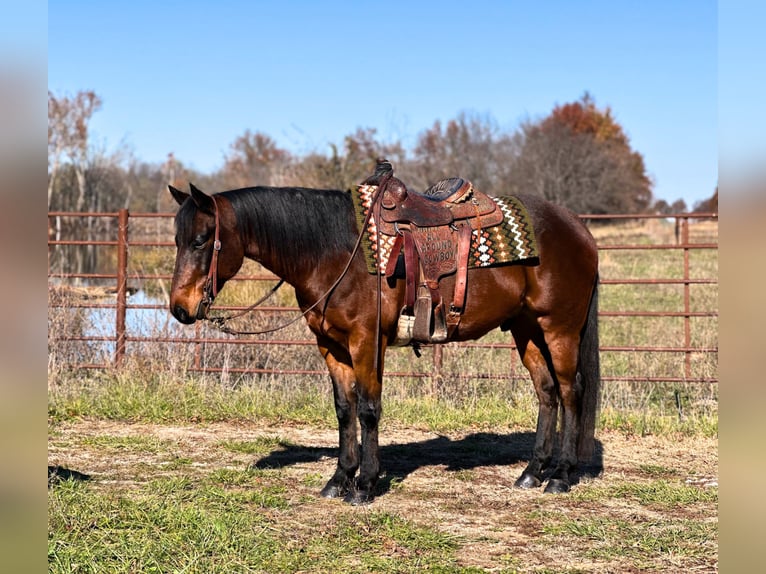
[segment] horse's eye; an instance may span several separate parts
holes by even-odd
[[[197,235],[191,244],[192,248],[196,249],[200,249],[206,245],[208,239],[207,236],[201,235]]]

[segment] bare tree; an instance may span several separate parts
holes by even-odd
[[[229,187],[243,187],[257,185],[281,185],[284,173],[291,160],[289,152],[278,147],[275,141],[269,136],[260,132],[253,132],[246,130],[244,134],[236,139],[231,145],[231,153],[227,156],[223,170],[226,183]]]
[[[61,190],[63,186],[57,186],[63,161],[67,163],[67,173],[74,176],[76,193],[73,199],[67,202],[63,201],[68,194],[60,192],[58,208],[63,210],[72,209],[81,212],[85,205],[86,191],[87,187],[86,176],[89,136],[88,124],[94,112],[101,107],[101,99],[93,91],[80,91],[73,97],[65,96],[57,97],[49,90],[48,95],[48,210],[52,208],[57,190]],[[84,265],[85,251],[76,249],[74,258],[77,270],[82,270]],[[62,221],[60,217],[55,218],[55,238],[60,240],[62,231]],[[92,221],[87,221],[88,228],[92,225]]]
[[[58,97],[49,91],[48,96],[48,209],[89,213],[114,211],[127,206],[129,187],[121,166],[124,150],[120,150],[110,153],[92,144],[89,125],[94,113],[101,108],[101,98],[92,91],[80,91],[74,97],[66,96]],[[62,226],[67,225],[69,234],[76,238],[89,240],[110,234],[113,221],[108,218],[72,218],[65,222],[58,216],[55,220],[55,237],[61,239]],[[72,246],[65,252],[57,253],[54,262],[66,267],[66,271],[82,272],[95,270],[97,263],[97,249],[92,244],[81,246]]]
[[[718,186],[716,185],[715,191],[711,197],[707,199],[698,202],[694,205],[693,212],[703,212],[718,213]]]
[[[420,133],[414,151],[414,160],[410,168],[413,173],[413,183],[422,188],[446,177],[463,177],[471,180],[477,188],[494,195],[502,194],[507,161],[511,150],[511,138],[500,130],[496,123],[491,117],[463,112],[455,119],[451,120],[444,126],[437,120],[432,127]]]
[[[334,144],[329,145],[331,152],[329,156],[317,153],[312,153],[294,162],[289,183],[322,188],[349,189],[364,179],[374,166],[377,158],[386,157],[399,166],[405,163],[405,151],[400,142],[385,143],[377,140],[377,131],[372,128],[359,128],[353,133],[345,136],[342,149]]]
[[[89,158],[89,123],[94,113],[100,109],[102,104],[101,98],[92,91],[80,91],[73,97],[65,96],[57,97],[49,90],[48,95],[48,167],[49,173],[48,196],[48,208],[50,209],[55,186],[55,180],[60,168],[62,159],[66,158],[72,166],[77,180],[78,192],[75,204],[71,207],[80,212],[85,206],[86,192],[85,172]]]

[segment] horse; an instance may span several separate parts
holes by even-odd
[[[381,469],[379,450],[379,430],[385,350],[396,338],[397,320],[405,294],[404,279],[381,280],[369,271],[363,256],[356,247],[360,231],[349,191],[295,187],[252,187],[207,194],[190,183],[190,194],[169,185],[169,191],[180,207],[175,216],[176,259],[169,300],[170,313],[184,325],[206,318],[218,291],[237,273],[246,257],[256,261],[291,286],[331,377],[339,433],[337,469],[321,491],[321,497],[340,498],[354,506],[372,502]],[[532,220],[539,254],[536,264],[499,265],[467,270],[468,293],[460,322],[449,341],[475,340],[498,327],[512,334],[521,359],[532,380],[539,404],[536,434],[530,459],[513,486],[524,489],[544,488],[545,493],[568,493],[579,463],[588,463],[593,458],[600,385],[598,342],[598,256],[596,243],[586,226],[574,213],[535,195],[519,195]],[[446,276],[438,287],[448,294],[454,287],[454,277]],[[559,437],[558,457],[553,455]]]

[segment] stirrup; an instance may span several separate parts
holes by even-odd
[[[418,288],[418,293],[414,307],[414,313],[413,338],[420,342],[430,342],[431,338],[432,312],[432,299],[430,290],[425,284],[421,284]]]
[[[394,340],[391,344],[391,346],[408,346],[412,341],[415,322],[415,316],[413,315],[406,314],[406,307],[403,307],[398,318],[396,336]]]
[[[448,333],[444,310],[444,305],[443,302],[441,304],[437,305],[433,311],[434,322],[433,331],[430,338],[430,342],[435,343],[442,343],[447,341],[448,337]]]

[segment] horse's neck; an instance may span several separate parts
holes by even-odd
[[[279,257],[271,257],[267,255],[263,255],[255,248],[246,248],[245,257],[254,261],[281,279],[294,286],[300,282],[300,278],[293,272],[281,261]]]
[[[244,246],[244,256],[258,263],[294,287],[297,292],[305,293],[309,296],[318,291],[324,292],[330,287],[347,263],[351,255],[350,251],[338,251],[337,247],[325,250],[320,248],[308,254],[303,251],[289,239],[290,233],[289,227],[286,225],[288,239],[280,240],[270,237],[271,247],[259,246],[257,237],[250,237]],[[318,227],[324,225],[315,219],[310,211],[295,210],[290,225],[294,225],[297,230],[311,234],[316,233],[317,237],[325,230]],[[258,229],[261,223],[254,218],[247,223],[251,229]]]
[[[326,259],[314,265],[303,268],[298,272],[294,269],[290,269],[273,260],[264,261],[255,257],[246,256],[254,260],[294,288],[299,304],[311,305],[328,294],[342,275],[352,275],[356,272],[352,264],[350,269],[346,270],[346,266],[352,253],[328,255]]]

